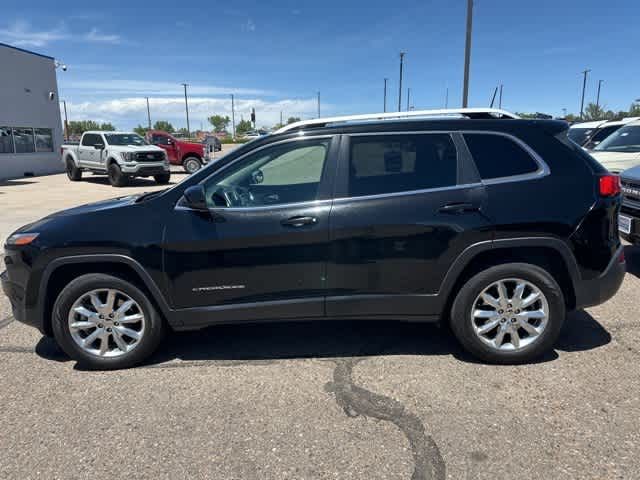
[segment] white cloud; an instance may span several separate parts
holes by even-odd
[[[246,22],[242,26],[242,30],[245,31],[254,32],[256,28],[255,22],[250,18],[248,18]]]
[[[61,27],[49,30],[39,31],[33,30],[28,22],[22,21],[17,21],[5,28],[0,28],[0,41],[9,44],[20,47],[43,47],[54,41],[57,41],[69,38],[68,33]]]
[[[164,82],[118,79],[114,79],[107,82],[100,80],[96,80],[64,81],[61,85],[65,91],[76,91],[80,93],[90,93],[91,95],[102,94],[106,94],[126,96],[131,95],[142,95],[146,96],[159,95],[175,95],[183,91],[182,85],[178,82]],[[189,84],[188,89],[189,95],[226,95],[230,94],[245,95],[272,95],[273,92],[257,89],[220,87],[211,85]]]
[[[72,102],[67,101],[69,120],[84,120],[89,119],[100,122],[110,122],[122,129],[130,129],[139,124],[146,125],[147,121],[146,98],[120,98],[102,101]],[[248,119],[252,108],[256,109],[257,125],[270,127],[279,122],[281,110],[285,121],[289,117],[313,118],[317,112],[316,98],[302,99],[286,99],[275,101],[270,101],[254,98],[236,98],[235,103],[235,118],[237,123],[241,118]],[[189,97],[190,128],[199,130],[201,122],[205,128],[209,128],[206,119],[209,116],[216,114],[231,116],[231,103],[229,99],[198,97]],[[186,126],[184,96],[165,98],[149,98],[152,123],[158,120],[169,120],[176,128]],[[332,107],[324,104],[325,111],[330,111]]]
[[[84,39],[90,42],[103,43],[117,44],[121,42],[121,36],[114,34],[104,34],[99,32],[97,28],[92,28],[88,33],[84,35]]]

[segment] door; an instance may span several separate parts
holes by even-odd
[[[325,278],[328,249],[330,199],[335,166],[335,144],[329,136],[306,139],[295,139],[265,146],[247,154],[215,173],[203,182],[209,209],[209,213],[195,212],[178,205],[167,225],[164,247],[165,266],[174,307],[178,309],[191,308],[188,321],[203,324],[219,321],[322,316],[324,312]]]
[[[422,317],[439,313],[437,294],[448,268],[462,251],[472,243],[491,239],[490,224],[481,212],[487,197],[465,150],[459,154],[460,137],[444,132],[369,134],[344,137],[337,177],[336,196],[330,218],[331,251],[327,274],[328,283],[327,316],[361,316]]]
[[[100,154],[102,151],[95,148],[95,146],[100,144],[104,145],[104,141],[100,134],[85,134],[82,138],[81,143],[78,147],[78,158],[81,167],[88,168],[100,168]]]
[[[171,140],[169,136],[156,133],[151,134],[151,143],[158,146],[166,151],[168,159],[171,163],[176,163],[177,156],[175,143]]]

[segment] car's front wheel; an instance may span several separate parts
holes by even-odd
[[[103,274],[88,274],[76,278],[65,287],[56,300],[53,310],[53,331],[55,339],[63,350],[83,367],[103,370],[125,368],[138,364],[153,353],[162,339],[165,328],[163,320],[145,294],[134,285],[120,278]]]
[[[121,168],[115,163],[111,163],[108,168],[108,176],[110,184],[115,187],[121,187],[125,186],[128,182],[128,177],[122,173]]]
[[[511,263],[490,268],[477,274],[467,281],[455,298],[451,313],[451,326],[454,333],[464,348],[481,360],[491,363],[510,364],[528,362],[542,355],[551,349],[558,337],[565,317],[565,303],[562,291],[555,279],[545,270],[535,265],[520,263]]]
[[[165,174],[154,175],[154,179],[156,183],[161,184],[165,184],[169,183],[170,179],[170,173],[163,173]]]

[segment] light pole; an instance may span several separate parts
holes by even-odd
[[[407,93],[407,111],[411,110],[410,109],[410,99],[411,89],[409,86]]]
[[[502,109],[502,105],[503,89],[503,84],[500,84],[499,93],[499,109]]]
[[[445,107],[443,108],[447,109],[448,107],[449,93],[449,89],[447,85],[445,93]]]
[[[585,69],[582,73],[583,73],[583,84],[581,102],[580,114],[580,118],[583,119],[584,107],[584,100],[586,88],[587,78],[588,73],[592,70],[589,69]]]
[[[473,13],[473,0],[467,0],[466,34],[465,51],[464,76],[463,85],[463,95],[462,108],[467,108],[468,104],[469,76],[471,51],[472,29]]]
[[[603,82],[603,80],[599,80],[598,83],[597,95],[596,104],[597,110],[599,110],[600,102],[600,98],[601,86]]]
[[[319,119],[321,115],[320,102],[320,91],[318,91],[317,94],[317,109],[318,117]]]
[[[235,119],[234,100],[234,94],[231,94],[232,120],[232,137],[235,141]]]
[[[66,104],[66,100],[63,100],[64,113],[65,117],[65,123],[64,127],[65,133],[65,140],[68,141],[69,141],[68,122],[67,111]]]
[[[146,101],[148,117],[148,129],[151,130],[151,121],[150,114],[149,99],[150,98],[146,97]]]
[[[189,113],[188,107],[187,94],[187,88],[188,84],[187,83],[183,83],[184,88],[185,106],[186,113],[187,129],[187,137],[190,137]]]
[[[405,54],[405,52],[400,52],[400,66],[399,81],[399,85],[398,106],[398,112],[402,111],[401,110],[402,91],[403,69],[403,62]]]
[[[383,112],[386,112],[387,102],[387,84],[388,78],[384,78],[384,89]]]

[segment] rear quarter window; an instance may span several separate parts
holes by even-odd
[[[511,139],[502,135],[477,133],[479,134],[464,134],[464,138],[482,179],[492,179],[522,175],[536,172],[540,168],[528,152]]]

